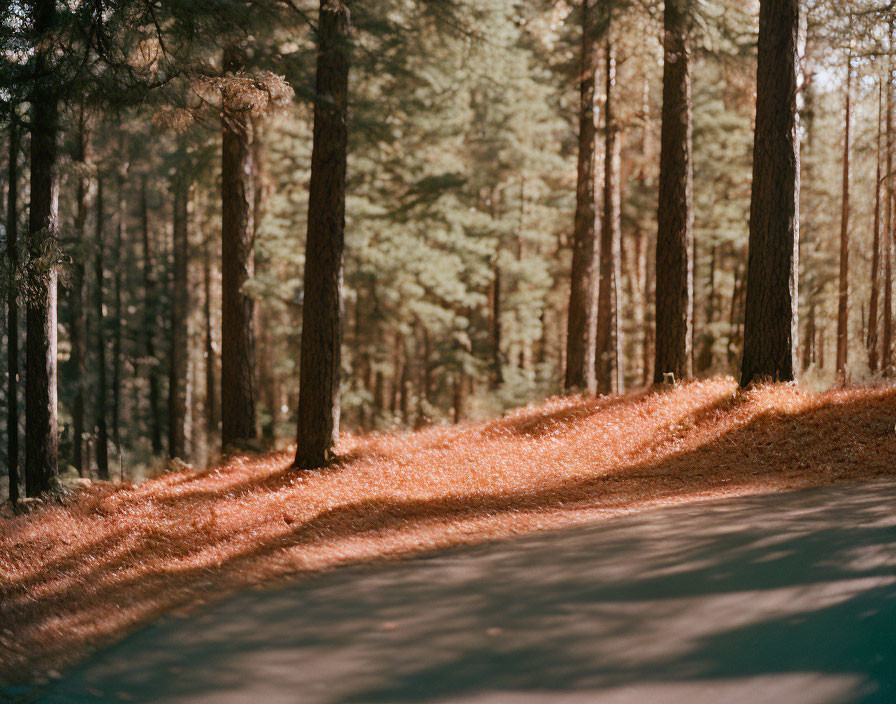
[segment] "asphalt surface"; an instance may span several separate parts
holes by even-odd
[[[392,563],[338,570],[283,589],[244,593],[186,618],[168,617],[93,655],[36,697],[41,702],[99,701],[253,703],[411,702],[644,704],[896,702],[896,481],[875,483],[665,508],[624,519]]]

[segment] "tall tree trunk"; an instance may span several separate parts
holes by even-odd
[[[597,312],[596,350],[595,359],[597,393],[605,394],[621,391],[620,375],[619,334],[619,297],[617,293],[620,271],[620,216],[621,208],[620,175],[621,147],[619,133],[619,126],[615,117],[615,98],[616,66],[613,46],[609,37],[606,44],[605,146],[603,214],[601,226],[599,278]]]
[[[654,369],[654,383],[662,383],[665,373],[672,373],[677,380],[692,377],[693,301],[693,186],[691,103],[688,0],[666,0],[664,15],[664,64],[656,271],[656,353]]]
[[[155,337],[158,329],[158,318],[156,304],[156,280],[153,270],[152,251],[150,239],[148,195],[148,183],[144,175],[141,185],[141,228],[143,255],[144,320],[143,322],[144,348],[148,365],[146,372],[148,378],[150,411],[149,425],[152,450],[155,455],[161,455],[162,448],[161,396],[159,378],[159,363],[156,357]]]
[[[836,370],[841,383],[845,382],[848,353],[849,332],[848,328],[849,268],[849,213],[850,209],[849,174],[851,112],[852,64],[851,52],[847,59],[844,141],[842,172],[842,198],[840,240],[839,280]]]
[[[57,168],[58,96],[50,57],[56,48],[49,35],[56,21],[56,0],[34,0],[32,7],[32,29],[38,41],[35,57],[36,77],[33,81],[30,98],[32,107],[31,126],[29,253],[34,260],[42,260],[47,265],[31,275],[26,324],[26,449],[25,472],[26,495],[33,497],[51,489],[58,482],[57,348],[57,268],[54,262],[46,262],[47,253],[54,258],[58,232],[58,189]]]
[[[87,477],[88,467],[86,460],[86,402],[87,366],[87,319],[85,295],[86,261],[88,248],[86,228],[89,181],[86,171],[88,137],[85,112],[82,105],[79,117],[76,161],[81,167],[79,171],[76,200],[75,229],[76,250],[73,259],[71,289],[71,358],[76,376],[72,408],[73,440],[73,464],[80,477]]]
[[[251,175],[251,126],[247,110],[238,97],[238,87],[225,86],[222,98],[224,109],[222,123],[222,366],[221,382],[222,446],[240,445],[256,437],[255,399],[254,300],[244,291],[245,284],[252,279],[254,271],[254,242],[251,219],[252,192]],[[239,73],[243,68],[241,49],[229,44],[224,52],[224,68],[226,72]]]
[[[112,436],[119,459],[119,466],[121,470],[122,451],[121,440],[122,406],[121,402],[122,380],[122,342],[125,319],[122,297],[123,262],[125,251],[124,243],[127,224],[127,207],[125,187],[128,164],[125,160],[126,156],[122,148],[121,153],[122,162],[119,166],[116,183],[117,191],[117,211],[115,241],[115,255],[113,268],[114,304],[112,344]]]
[[[303,324],[301,350],[296,468],[310,468],[324,466],[331,458],[339,433],[340,401],[339,391],[342,330],[341,310],[344,248],[348,81],[351,28],[348,4],[343,0],[321,0],[319,17],[316,92],[304,284]]]
[[[796,107],[798,60],[799,0],[761,0],[758,49],[756,117],[744,334],[744,348],[740,383],[742,387],[763,379],[783,381],[794,379],[798,361],[797,357],[799,208],[799,138]]]
[[[188,359],[187,354],[187,310],[189,305],[187,272],[188,268],[188,209],[189,185],[185,174],[177,174],[173,186],[173,285],[171,311],[171,348],[169,357],[168,440],[168,454],[170,458],[186,458],[187,384]]]
[[[894,220],[893,216],[894,198],[894,182],[891,176],[894,164],[894,142],[893,115],[894,86],[893,82],[894,64],[893,60],[894,42],[894,34],[896,34],[896,21],[891,12],[888,24],[888,45],[886,95],[886,116],[885,120],[886,136],[886,155],[885,184],[886,206],[886,231],[884,237],[884,299],[881,366],[886,375],[892,374],[892,341],[893,283],[894,235]]]
[[[18,382],[19,367],[18,360],[18,313],[17,288],[14,284],[18,267],[18,177],[19,141],[17,117],[13,109],[10,116],[6,227],[6,253],[8,258],[9,270],[12,276],[7,293],[8,378],[7,383],[7,449],[10,502],[14,504],[19,500],[19,429]]]
[[[107,384],[105,324],[103,304],[104,258],[105,246],[103,233],[104,223],[104,203],[103,178],[100,173],[97,178],[94,267],[96,280],[94,298],[96,325],[97,384],[96,389],[96,456],[98,477],[102,480],[109,480],[107,410]]]
[[[219,407],[217,390],[216,361],[212,317],[212,272],[211,241],[207,240],[203,249],[203,272],[204,306],[203,314],[204,322],[206,401],[206,430],[210,436],[217,435],[219,428]]]
[[[877,373],[879,366],[878,330],[879,326],[880,287],[881,260],[880,256],[881,240],[880,234],[881,206],[880,200],[881,190],[881,147],[882,125],[881,115],[883,104],[883,84],[880,88],[878,112],[878,125],[876,145],[876,166],[874,212],[870,299],[869,308],[868,334],[866,339],[870,372]]]
[[[596,334],[594,280],[596,236],[595,173],[596,132],[594,108],[598,51],[593,14],[593,0],[582,0],[582,39],[579,81],[580,95],[577,182],[570,291],[567,328],[565,388],[593,393],[595,389],[595,365],[594,361]]]

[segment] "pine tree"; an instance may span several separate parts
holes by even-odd
[[[694,223],[692,185],[693,178],[692,149],[689,25],[687,0],[667,0],[664,13],[664,63],[662,129],[661,142],[656,273],[656,354],[654,366],[654,383],[662,383],[665,373],[671,373],[677,381],[692,376],[693,299],[693,229]]]
[[[254,325],[254,301],[243,288],[253,276],[254,253],[251,211],[252,198],[249,107],[241,100],[239,82],[226,82],[222,92],[222,176],[221,180],[222,218],[222,308],[221,387],[222,443],[224,447],[241,444],[256,437],[255,403],[256,387]],[[224,50],[223,68],[228,76],[237,77],[244,67],[241,48],[231,42]]]
[[[595,162],[596,136],[594,107],[595,103],[595,87],[598,56],[593,1],[582,0],[582,33],[579,84],[580,96],[576,206],[572,245],[572,267],[568,313],[565,387],[568,391],[578,389],[591,393],[595,391],[596,298],[594,288],[596,248]]]
[[[798,294],[797,279],[799,236],[799,138],[796,126],[796,103],[798,56],[799,8],[798,0],[761,0],[758,48],[756,119],[749,247],[741,386],[765,379],[784,381],[793,380],[797,367],[797,346]]]
[[[10,112],[10,122],[8,130],[9,145],[7,175],[6,251],[12,280],[7,291],[7,333],[8,337],[7,362],[7,457],[9,481],[9,499],[14,505],[19,498],[18,362],[18,311],[17,288],[14,284],[19,262],[18,243],[18,202],[19,128],[16,111],[14,107]]]
[[[172,183],[173,207],[173,275],[171,299],[171,342],[169,358],[168,421],[168,458],[186,458],[187,446],[188,381],[187,376],[188,315],[189,295],[187,275],[188,265],[188,230],[189,182],[185,166],[180,165]]]
[[[340,399],[339,395],[342,329],[341,310],[344,247],[348,84],[351,26],[348,6],[344,0],[321,0],[318,27],[318,51],[314,114],[314,127],[304,286],[296,468],[311,468],[325,465],[331,457],[339,433]]]
[[[595,357],[597,393],[606,394],[622,391],[619,319],[620,315],[619,292],[621,287],[620,260],[621,233],[620,228],[620,169],[621,149],[620,126],[615,116],[616,84],[616,58],[612,39],[608,36],[605,45],[606,90],[604,107],[605,137],[603,216],[601,223],[600,254],[597,312],[596,352]]]
[[[99,173],[97,177],[97,187],[95,201],[96,214],[94,264],[95,270],[94,311],[96,322],[96,349],[98,374],[96,388],[96,454],[98,477],[102,480],[109,480],[108,442],[109,443],[107,420],[108,414],[107,401],[106,337],[103,292],[104,286],[104,254],[105,250],[104,231],[105,224],[103,174]]]
[[[57,361],[57,316],[58,158],[57,143],[59,98],[52,66],[53,43],[52,36],[57,18],[55,0],[34,0],[32,7],[32,29],[35,38],[34,77],[30,99],[31,107],[30,203],[28,249],[30,267],[26,312],[26,436],[25,475],[26,495],[35,497],[53,488],[57,481],[58,468]]]
[[[845,382],[848,353],[849,332],[848,325],[849,295],[849,227],[850,203],[850,136],[852,101],[852,58],[851,53],[847,58],[847,75],[845,84],[844,137],[842,172],[840,248],[837,329],[837,347],[836,370],[841,382]]]

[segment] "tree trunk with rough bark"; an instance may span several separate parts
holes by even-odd
[[[621,146],[618,123],[615,116],[615,98],[616,66],[614,50],[609,38],[605,50],[606,69],[605,124],[604,201],[601,228],[595,364],[596,368],[596,389],[599,394],[607,394],[621,391],[621,361],[619,351],[619,295],[620,267],[621,207],[620,178]]]
[[[86,171],[88,140],[86,117],[82,106],[79,119],[75,162],[80,165],[76,198],[75,229],[76,250],[73,258],[71,280],[71,358],[76,376],[71,413],[73,429],[73,464],[80,477],[86,477],[88,470],[85,445],[87,428],[86,423],[87,334],[87,313],[85,295],[87,244],[86,223],[87,219],[89,180]]]
[[[206,430],[210,436],[215,436],[219,429],[219,415],[218,390],[216,370],[216,354],[214,344],[214,340],[212,316],[212,268],[211,245],[210,241],[206,241],[203,251],[203,271],[204,307],[203,311],[204,327],[205,359],[206,411]]]
[[[760,380],[788,381],[794,379],[797,366],[799,204],[799,139],[796,102],[798,66],[799,0],[761,0],[758,48],[756,118],[744,332],[744,347],[740,382],[743,387]]]
[[[339,394],[342,329],[342,286],[343,274],[347,138],[347,103],[351,25],[348,4],[343,0],[321,0],[319,17],[316,89],[304,285],[303,323],[301,349],[296,468],[311,468],[323,466],[332,458],[339,432],[340,402]]]
[[[177,174],[173,186],[173,286],[171,308],[171,348],[169,358],[168,437],[168,454],[170,458],[186,458],[187,384],[188,359],[187,354],[187,312],[189,301],[187,274],[188,266],[188,210],[189,184],[184,174]]]
[[[19,430],[18,379],[19,372],[18,355],[18,307],[16,286],[11,284],[7,292],[7,334],[9,343],[7,353],[8,366],[7,395],[7,448],[10,503],[16,504],[19,498]],[[9,148],[6,225],[6,252],[13,283],[18,267],[18,175],[19,143],[18,126],[15,114],[11,114],[9,129]]]
[[[254,275],[254,240],[252,228],[251,125],[247,109],[236,94],[239,89],[225,85],[222,97],[223,108],[222,127],[222,304],[221,385],[222,446],[240,446],[256,437],[255,406],[256,386],[255,371],[254,302],[244,289]],[[224,71],[236,74],[243,70],[242,52],[239,47],[228,45],[224,52]]]
[[[143,319],[144,348],[146,359],[146,371],[149,388],[149,404],[150,416],[149,421],[151,445],[154,454],[160,455],[163,449],[162,440],[161,397],[159,374],[159,365],[156,355],[155,335],[158,329],[158,318],[156,306],[156,279],[153,266],[149,219],[148,190],[147,180],[144,175],[141,185],[141,225],[143,264]]]
[[[97,178],[95,238],[94,269],[96,282],[94,292],[94,312],[96,319],[96,352],[97,366],[96,407],[96,456],[98,477],[102,480],[109,480],[107,410],[107,380],[105,319],[103,306],[104,256],[105,249],[104,234],[104,201],[103,178],[100,173]]]
[[[582,38],[579,79],[580,96],[576,206],[574,223],[571,279],[567,326],[565,388],[570,391],[577,390],[593,393],[595,389],[595,366],[594,361],[596,328],[594,284],[596,252],[595,156],[596,146],[596,133],[594,103],[598,53],[593,16],[593,0],[582,0]]]
[[[114,309],[112,339],[112,403],[111,416],[113,441],[119,456],[119,466],[121,467],[122,384],[123,346],[123,336],[125,319],[122,295],[123,273],[123,260],[125,256],[125,247],[127,220],[126,180],[128,165],[123,147],[121,153],[122,161],[119,165],[116,181],[117,195],[115,246],[113,270],[113,305]]]
[[[881,367],[886,375],[892,374],[892,334],[893,288],[892,275],[894,252],[893,248],[894,232],[894,220],[893,216],[894,198],[893,178],[887,177],[885,180],[886,212],[886,230],[884,236],[884,291],[882,337]],[[886,109],[885,125],[886,133],[886,165],[885,174],[892,175],[894,156],[893,103],[894,95],[893,74],[894,66],[892,53],[894,49],[894,34],[896,34],[896,21],[891,15],[888,25],[888,43],[889,51],[887,60]]]
[[[30,98],[32,108],[31,127],[29,253],[33,261],[39,261],[45,265],[30,274],[26,327],[26,435],[25,476],[26,494],[32,498],[54,487],[58,481],[57,345],[57,267],[55,263],[58,233],[58,160],[57,143],[58,121],[58,95],[51,63],[51,55],[55,45],[48,37],[56,21],[56,0],[35,0],[32,6],[32,31],[40,40],[34,57],[37,76],[33,81]]]
[[[849,332],[848,328],[849,270],[849,230],[850,196],[849,168],[850,150],[852,67],[851,53],[847,60],[847,70],[845,108],[844,146],[842,170],[842,187],[839,276],[838,301],[836,369],[840,383],[845,383],[848,352]]]
[[[672,373],[677,381],[692,377],[693,301],[693,185],[690,64],[687,0],[666,0],[664,15],[664,62],[656,272],[656,339],[654,383],[663,383],[665,373]]]
[[[869,369],[873,374],[878,371],[880,358],[878,345],[881,261],[880,252],[881,245],[880,228],[881,205],[880,201],[881,189],[881,148],[882,126],[881,114],[883,102],[883,85],[880,89],[878,112],[878,125],[876,145],[876,168],[871,273],[871,289],[870,293],[868,331],[866,342],[868,354]]]

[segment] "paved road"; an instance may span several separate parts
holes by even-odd
[[[896,481],[676,507],[611,522],[374,567],[343,569],[282,590],[246,593],[192,617],[164,619],[92,657],[39,700],[49,702],[111,701],[248,703],[422,702],[602,704],[896,702]]]

